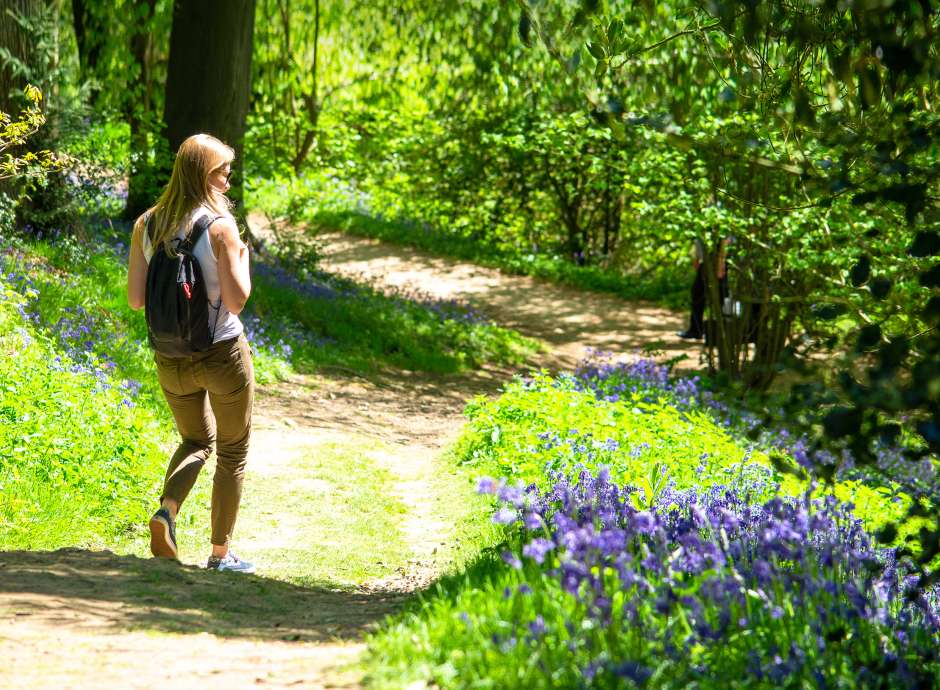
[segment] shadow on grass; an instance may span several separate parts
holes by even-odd
[[[375,627],[385,616],[400,610],[410,594],[338,589],[326,581],[303,587],[260,576],[215,572],[163,559],[145,559],[102,551],[63,549],[55,551],[0,551],[0,621],[22,616],[35,623],[116,629],[141,629],[172,633],[211,633],[216,635],[297,641],[355,640]]]

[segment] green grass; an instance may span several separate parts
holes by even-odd
[[[564,470],[572,447],[579,448],[590,467],[608,466],[614,482],[646,488],[652,473],[665,471],[679,489],[728,484],[752,463],[774,470],[771,458],[751,442],[719,424],[706,408],[678,409],[668,395],[652,396],[643,388],[622,396],[615,402],[596,399],[593,393],[576,390],[571,381],[540,374],[527,384],[511,383],[497,401],[478,397],[467,406],[468,425],[452,451],[454,460],[488,476],[507,477],[525,484],[546,482],[545,468]],[[907,505],[903,498],[895,501],[859,481],[841,481],[831,488],[837,499],[854,503],[856,513],[871,530],[903,516]],[[793,476],[774,471],[773,481],[788,495],[796,496],[804,494],[807,484]],[[902,536],[915,532],[920,526],[909,520],[901,529]]]
[[[16,309],[25,299],[6,284],[0,283],[4,298],[0,305],[0,500],[0,549],[27,548],[54,548],[65,545],[98,546],[132,539],[154,506],[165,459],[160,443],[166,440],[165,419],[147,405],[138,405],[131,414],[124,403],[124,393],[116,386],[104,389],[93,374],[57,370],[54,357],[61,356],[46,334],[24,322]]]
[[[440,373],[453,373],[486,363],[519,364],[539,348],[537,342],[512,331],[487,322],[465,317],[467,311],[446,303],[423,303],[402,295],[387,294],[326,273],[315,273],[311,281],[301,282],[280,272],[257,271],[250,308],[266,326],[271,339],[282,338],[293,343],[292,363],[298,371],[309,372],[324,366],[341,367],[360,373],[367,373],[383,367]]]
[[[383,627],[369,638],[367,651],[363,660],[366,687],[378,690],[396,690],[414,687],[464,688],[475,687],[503,687],[497,668],[516,669],[517,659],[511,661],[501,654],[495,659],[488,652],[492,648],[489,632],[482,628],[473,629],[468,622],[471,611],[475,617],[501,620],[497,626],[509,630],[513,622],[501,612],[493,616],[503,598],[505,588],[518,586],[514,571],[509,572],[495,550],[489,549],[481,553],[461,572],[448,575],[423,594],[404,612],[385,621]]]

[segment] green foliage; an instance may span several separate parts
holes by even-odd
[[[45,174],[61,165],[51,151],[28,151],[16,157],[7,150],[25,144],[31,135],[35,134],[46,121],[40,106],[42,94],[36,87],[28,86],[23,93],[30,105],[15,120],[7,113],[0,112],[0,155],[0,180],[5,180]]]
[[[576,67],[586,106],[599,114],[627,147],[640,127],[654,130],[707,169],[714,203],[720,200],[738,222],[729,225],[737,242],[730,265],[731,293],[743,304],[743,318],[723,318],[713,253],[705,258],[708,301],[715,321],[714,365],[753,388],[767,388],[784,363],[794,366],[809,383],[795,387],[785,409],[792,423],[814,438],[814,452],[827,448],[891,482],[899,482],[933,506],[939,501],[935,480],[918,477],[917,464],[940,451],[936,402],[938,345],[936,275],[929,238],[940,222],[937,193],[940,188],[940,120],[933,105],[938,96],[940,7],[937,2],[855,3],[850,6],[810,2],[703,3],[694,1],[664,4],[594,4],[588,12],[572,4],[522,3],[522,11],[538,38],[538,49],[560,65],[570,49],[589,55]],[[921,533],[918,560],[923,567],[940,553],[937,528]],[[905,428],[918,436],[901,441],[905,461],[881,468],[877,461],[880,450],[903,439]],[[804,364],[813,355],[830,360],[822,372]],[[833,463],[821,463],[817,471],[827,482],[834,475]],[[727,228],[715,228],[705,246],[714,246]],[[650,67],[671,63],[657,76]],[[922,584],[940,577],[935,570]]]
[[[542,372],[528,382],[510,384],[499,399],[476,398],[467,406],[468,423],[455,452],[460,462],[472,465],[482,474],[512,477],[524,483],[545,481],[547,470],[563,470],[570,447],[582,448],[594,466],[609,465],[615,482],[632,485],[642,485],[655,465],[669,471],[669,476],[679,487],[704,486],[724,482],[747,461],[770,463],[762,453],[753,454],[702,411],[681,412],[666,399],[650,400],[645,391],[638,391],[615,402],[598,401],[592,393],[579,391],[566,379],[557,380]]]
[[[130,414],[124,392],[112,375],[70,371],[73,362],[58,351],[50,337],[21,318],[16,309],[26,301],[9,283],[2,281],[3,299],[0,303],[0,465],[0,549],[101,545],[125,538],[143,526],[155,499],[166,458],[159,444],[166,440],[166,418],[145,405],[137,405]],[[104,366],[93,361],[91,366]]]
[[[129,130],[126,123],[109,120],[94,120],[90,117],[62,132],[58,145],[61,152],[69,157],[68,176],[70,214],[84,218],[116,218],[123,212],[127,197],[128,162],[130,158]]]
[[[544,484],[549,471],[577,472],[568,462],[573,449],[591,472],[606,465],[615,483],[639,487],[650,502],[666,478],[680,489],[727,485],[748,474],[753,463],[774,470],[774,484],[794,497],[806,492],[806,482],[781,471],[771,452],[757,448],[743,433],[718,422],[708,409],[697,407],[679,409],[676,398],[627,382],[635,390],[613,401],[596,399],[594,392],[578,390],[571,378],[553,378],[543,372],[528,381],[511,383],[497,401],[478,396],[467,405],[468,422],[451,453],[456,462],[474,468],[480,474],[513,478],[522,483]],[[855,504],[857,514],[873,530],[902,515],[911,502],[903,496],[886,497],[885,493],[858,480],[845,480],[828,489],[819,489],[820,496],[830,489],[838,499]],[[901,539],[915,533],[923,523],[918,520],[902,527]]]
[[[719,649],[690,648],[687,666],[668,661],[654,641],[681,629],[683,604],[664,612],[652,598],[625,588],[612,603],[613,619],[599,626],[585,603],[564,590],[550,569],[561,565],[556,559],[542,566],[527,558],[520,569],[510,568],[496,555],[506,547],[515,548],[511,532],[497,546],[485,550],[462,572],[446,578],[370,639],[367,667],[372,688],[404,688],[417,681],[432,682],[443,688],[476,688],[482,679],[496,687],[540,688],[565,687],[583,681],[583,670],[599,659],[643,664],[653,672],[652,687],[684,686],[697,663],[717,664],[708,654],[721,654],[723,668],[743,682],[751,676],[752,651],[762,654],[784,640],[821,657],[812,665],[827,674],[856,673],[853,663],[839,671],[846,659],[857,659],[885,633],[875,625],[864,625],[850,645],[820,648],[810,634],[819,612],[813,607],[803,608],[782,591],[775,594],[788,608],[779,623],[769,605],[759,604],[744,613],[748,626]],[[772,473],[772,483],[750,497],[756,504],[775,495],[777,490],[801,496],[806,486],[770,469],[771,459],[696,406],[679,409],[674,395],[655,391],[638,381],[626,381],[634,389],[616,400],[598,399],[592,391],[578,391],[571,377],[552,378],[542,373],[529,380],[512,382],[498,400],[476,399],[467,407],[468,425],[451,453],[452,459],[482,474],[506,478],[510,484],[536,484],[548,490],[553,484],[547,473],[557,469],[575,477],[583,470],[596,473],[601,466],[609,467],[613,484],[639,488],[632,496],[638,509],[648,509],[667,483],[679,488],[746,485],[750,477]],[[874,529],[905,509],[869,488],[849,481],[836,487],[836,496],[856,502],[856,511]],[[629,601],[637,607],[637,625],[626,625],[619,619]],[[701,687],[725,687],[726,678],[695,676]],[[624,687],[615,679],[598,675],[591,687]],[[677,585],[684,595],[694,596],[695,584],[691,580]],[[527,625],[538,620],[539,630]]]
[[[402,689],[427,683],[448,690],[488,687],[549,690],[585,686],[585,670],[599,660],[650,669],[644,684],[629,683],[627,674],[598,673],[587,687],[608,689],[638,687],[665,688],[693,686],[717,690],[728,687],[728,677],[735,677],[735,687],[760,688],[769,686],[753,675],[754,658],[759,659],[782,640],[809,654],[808,666],[820,674],[806,679],[806,687],[814,687],[820,676],[852,685],[860,665],[878,669],[884,658],[878,646],[885,638],[885,629],[866,621],[841,645],[837,624],[828,643],[820,646],[812,626],[819,612],[790,603],[780,620],[774,620],[774,609],[755,597],[748,611],[740,611],[748,626],[732,637],[730,643],[705,649],[698,645],[690,649],[683,663],[670,662],[658,653],[661,635],[669,635],[687,625],[679,607],[667,613],[657,611],[654,600],[637,597],[638,616],[646,625],[627,625],[622,614],[627,594],[611,603],[616,614],[603,626],[590,619],[586,605],[563,590],[558,581],[530,562],[521,571],[506,568],[491,555],[466,574],[432,590],[419,607],[390,621],[382,632],[371,638],[367,659],[369,687],[385,690]],[[723,674],[703,675],[700,670],[705,663],[723,668]],[[684,597],[694,592],[694,585],[688,582],[682,590]],[[540,621],[537,634],[523,621]],[[905,660],[921,669],[922,660],[909,657]],[[787,593],[779,592],[777,601],[787,601]],[[900,652],[901,646],[891,639],[891,648]],[[918,640],[929,647],[930,638]]]

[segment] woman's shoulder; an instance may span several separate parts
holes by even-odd
[[[132,241],[134,237],[143,242],[149,242],[149,226],[154,213],[152,207],[140,214],[134,221],[131,227],[131,231]]]
[[[223,245],[239,240],[239,231],[234,217],[230,214],[218,214],[213,211],[212,216],[214,219],[209,228],[208,234],[216,255]]]

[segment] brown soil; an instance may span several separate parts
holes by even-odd
[[[575,289],[524,276],[508,275],[493,269],[428,254],[418,250],[342,233],[322,233],[317,236],[324,258],[322,264],[325,269],[377,285],[416,290],[441,299],[456,299],[467,302],[499,324],[545,342],[551,348],[536,364],[552,369],[571,369],[584,357],[587,348],[630,355],[645,350],[654,350],[662,360],[687,354],[684,366],[698,366],[699,349],[676,337],[675,333],[685,327],[687,316],[649,303],[630,302],[609,294]]]
[[[219,577],[200,568],[102,551],[0,552],[0,689],[77,688],[345,688],[360,687],[361,675],[352,664],[363,650],[362,635],[436,577],[443,565],[435,554],[453,529],[435,517],[434,496],[421,489],[439,469],[435,463],[442,449],[460,429],[465,401],[476,394],[494,395],[514,371],[490,366],[457,375],[388,371],[367,379],[338,372],[299,377],[258,390],[251,458],[252,481],[289,482],[294,491],[308,489],[302,477],[286,475],[290,458],[326,440],[353,435],[385,441],[370,457],[397,476],[396,489],[409,511],[401,528],[412,549],[412,558],[398,567],[394,575],[344,591],[326,585],[301,587],[262,575],[252,576],[250,588],[238,576]],[[588,347],[628,354],[656,342],[663,358],[687,354],[691,365],[698,362],[697,351],[672,335],[683,326],[683,316],[648,304],[629,303],[612,296],[575,290],[349,235],[319,235],[325,269],[383,286],[413,289],[438,297],[466,300],[495,322],[545,342],[546,350],[525,368],[573,368]],[[255,534],[244,548],[248,555],[251,542],[269,545],[290,536],[291,526],[287,521],[273,534]]]

